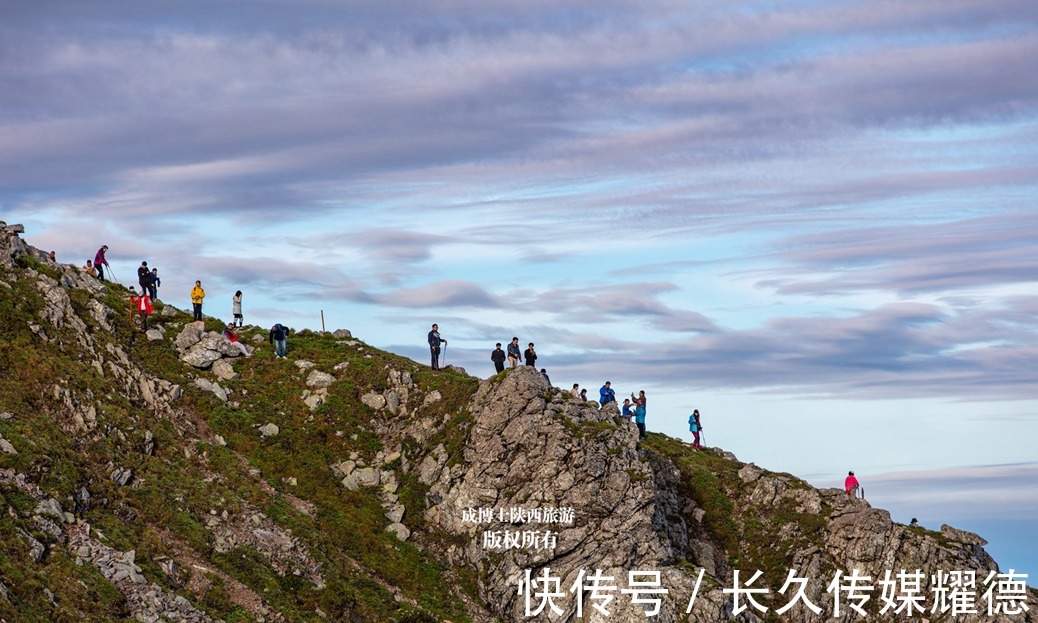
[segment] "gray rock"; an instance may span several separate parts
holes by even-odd
[[[187,324],[177,336],[174,340],[175,347],[181,351],[185,351],[199,342],[202,338],[204,331],[200,323],[194,322]]]
[[[407,527],[401,523],[393,523],[386,527],[386,531],[393,533],[400,541],[406,541],[409,537],[411,533]]]
[[[164,337],[163,333],[159,330],[154,328],[145,332],[145,335],[149,341],[161,341]]]
[[[371,408],[378,410],[384,408],[386,405],[386,399],[381,395],[373,392],[369,392],[361,396],[361,402]]]
[[[212,393],[223,402],[227,402],[228,398],[228,394],[226,390],[218,384],[212,382],[204,378],[199,378],[194,380],[194,385],[199,388]]]
[[[350,331],[346,329],[338,329],[332,332],[332,337],[343,339],[348,338],[352,338],[352,335]]]
[[[242,356],[241,351],[219,333],[209,331],[199,341],[190,347],[181,357],[183,361],[196,368],[208,368],[216,361],[224,357],[237,357]]]
[[[142,450],[144,454],[150,456],[154,454],[155,446],[155,442],[153,433],[149,430],[146,430]]]
[[[10,420],[14,418],[13,414],[9,412],[4,412],[0,413],[0,421],[6,421]]]
[[[10,442],[1,435],[0,436],[0,452],[7,454],[18,454],[17,450],[14,447]]]
[[[380,471],[371,467],[366,467],[357,470],[352,474],[356,476],[357,483],[361,486],[377,486],[380,482]]]
[[[268,423],[258,428],[262,437],[266,438],[270,437],[274,437],[278,435],[280,431],[279,427],[273,423]]]
[[[385,514],[385,516],[391,523],[399,523],[405,515],[405,508],[402,504],[396,503],[398,504],[393,504]]]
[[[239,375],[234,371],[232,364],[228,361],[220,358],[212,363],[211,371],[219,380],[224,381],[236,379]]]
[[[133,473],[132,469],[126,468],[115,468],[110,474],[110,479],[119,486],[126,486],[133,480]]]
[[[64,516],[61,504],[55,498],[48,498],[40,503],[34,512],[38,515],[49,517],[60,522],[64,522]]]
[[[295,366],[301,370],[305,370],[311,368],[315,365],[313,362],[306,360],[298,360],[294,362]]]
[[[171,317],[177,315],[177,309],[170,305],[166,304],[163,308],[159,313],[162,317]]]
[[[309,375],[306,381],[306,386],[313,388],[326,388],[331,386],[335,381],[335,377],[330,374],[317,370],[312,370]]]

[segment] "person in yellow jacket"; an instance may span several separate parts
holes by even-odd
[[[193,305],[194,315],[194,321],[202,321],[202,303],[205,296],[205,292],[201,285],[201,281],[197,281],[191,292],[191,300]]]

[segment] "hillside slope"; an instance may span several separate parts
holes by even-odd
[[[920,570],[928,610],[937,571],[974,571],[978,614],[957,617],[962,621],[1034,621],[1034,595],[1028,594],[1031,613],[987,615],[982,580],[998,568],[975,535],[944,527],[940,533],[894,524],[887,513],[832,490],[817,490],[789,474],[774,474],[715,450],[696,452],[680,441],[654,434],[639,445],[636,432],[615,410],[577,402],[525,366],[482,381],[453,368],[438,375],[412,361],[368,346],[345,332],[292,334],[288,361],[274,359],[262,328],[246,327],[242,341],[258,348],[249,359],[224,345],[215,318],[197,327],[185,312],[158,303],[147,335],[131,322],[126,289],[101,283],[23,243],[19,226],[0,226],[0,392],[0,621],[572,621],[578,601],[569,590],[582,572],[615,578],[582,600],[583,621],[645,621],[645,606],[631,602],[629,571],[658,571],[663,594],[656,621],[866,620],[843,604],[838,616],[827,586],[837,572],[868,574],[877,588],[864,607],[869,620],[892,620],[879,595],[884,571]],[[735,612],[729,588],[738,570],[743,584],[758,569],[768,594],[755,597],[768,611]],[[801,605],[776,615],[792,594],[777,595],[791,569],[809,580],[804,594],[822,609],[818,615]],[[527,572],[559,579],[556,614],[534,579],[534,594],[518,594]],[[685,612],[698,579],[700,587],[690,614]],[[1016,601],[1006,600],[1003,610],[1023,609]],[[614,597],[603,615],[601,594]]]

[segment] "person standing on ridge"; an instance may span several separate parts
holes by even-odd
[[[130,291],[130,298],[133,311],[139,316],[141,323],[142,331],[147,331],[147,318],[153,313],[153,308],[150,297],[143,291],[139,298],[131,286]]]
[[[534,348],[534,343],[530,342],[528,348],[524,351],[525,365],[535,367],[535,363],[537,359],[537,355]]]
[[[275,348],[275,358],[287,358],[287,336],[290,330],[278,322],[270,328],[269,337],[269,341]]]
[[[580,394],[580,390],[579,385],[578,383],[574,383],[570,391],[571,395],[575,398],[579,398]]]
[[[201,285],[201,281],[196,281],[195,285],[191,291],[191,299],[193,307],[193,319],[196,321],[202,321],[202,304],[205,296],[205,292]]]
[[[610,402],[615,402],[615,391],[611,387],[611,382],[607,380],[601,389],[600,387],[600,405],[604,406],[606,404]]]
[[[853,471],[849,471],[845,481],[845,490],[848,495],[855,498],[857,497],[860,485]]]
[[[516,368],[520,359],[521,355],[519,347],[519,337],[513,337],[511,342],[507,347],[507,355],[509,362],[511,368]]]
[[[232,299],[232,313],[234,321],[232,324],[240,328],[243,326],[242,303],[242,291],[238,290]]]
[[[95,255],[93,264],[98,278],[101,281],[105,281],[104,276],[103,266],[110,266],[105,256],[108,249],[108,245],[102,245]]]
[[[142,294],[147,293],[151,280],[151,274],[146,261],[142,261],[141,265],[137,270],[138,281]]]
[[[701,449],[700,432],[702,430],[702,426],[700,422],[700,414],[697,408],[689,418],[689,426],[694,438],[693,447],[696,449]]]
[[[581,402],[587,402],[587,390],[585,389],[581,389],[579,393],[578,397]]]
[[[639,431],[639,440],[643,440],[646,439],[646,429],[645,425],[646,407],[646,399],[644,390],[641,390],[637,398],[632,392],[631,399],[635,406],[635,422]]]
[[[497,342],[495,350],[492,351],[491,355],[491,359],[495,366],[496,373],[500,373],[504,371],[505,367],[504,364],[506,357],[505,351],[502,350],[502,344]]]
[[[548,373],[547,373],[545,368],[541,368],[540,372],[543,377],[547,382],[551,383]]]
[[[431,363],[433,371],[440,371],[439,358],[441,350],[440,345],[443,344],[447,344],[447,339],[442,339],[438,331],[438,325],[434,323],[431,328],[427,336],[431,355]]]
[[[151,272],[151,276],[149,284],[149,294],[153,301],[158,300],[157,293],[157,289],[160,285],[160,281],[159,277],[157,273],[157,268],[152,268]]]

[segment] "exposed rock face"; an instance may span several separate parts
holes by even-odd
[[[567,591],[583,569],[589,574],[600,568],[619,589],[626,588],[629,570],[660,571],[660,585],[668,589],[655,620],[721,623],[734,619],[760,621],[752,608],[736,617],[732,597],[721,591],[733,583],[732,555],[703,526],[705,511],[682,490],[683,474],[669,459],[638,447],[636,429],[610,409],[599,410],[554,391],[537,371],[520,367],[498,381],[483,381],[470,405],[475,421],[464,447],[462,461],[452,467],[442,444],[426,455],[417,468],[420,481],[430,485],[426,521],[452,534],[465,537],[465,545],[452,546],[446,553],[453,563],[473,568],[486,580],[479,586],[485,603],[507,622],[526,621],[523,598],[516,590],[526,569],[536,575],[548,567]],[[734,513],[764,518],[777,507],[815,520],[821,535],[811,535],[798,522],[775,530],[786,535],[788,568],[770,581],[776,594],[789,569],[812,580],[804,594],[823,611],[820,615],[798,606],[782,614],[782,621],[855,620],[846,607],[834,618],[833,596],[825,590],[837,569],[868,574],[877,584],[887,571],[976,570],[978,582],[997,566],[981,548],[979,537],[949,528],[934,536],[921,535],[891,521],[889,514],[835,490],[818,491],[793,478],[744,464],[736,474]],[[547,547],[488,547],[495,535],[525,530],[557,532],[557,541]],[[584,621],[645,621],[644,607],[623,603],[619,596],[607,618],[584,602]],[[546,523],[509,517],[511,509],[573,509],[572,523]],[[571,621],[576,612],[570,593],[558,602],[565,614],[542,613],[549,621]],[[1014,617],[983,614],[960,617],[964,621],[1029,621],[1031,614]],[[706,588],[700,589],[690,614],[685,614],[699,569],[704,569]],[[759,599],[774,610],[790,601],[777,593],[774,600]],[[490,508],[495,514],[480,523],[471,513]],[[740,580],[744,585],[756,569],[743,569]],[[871,597],[878,612],[879,588]]]

